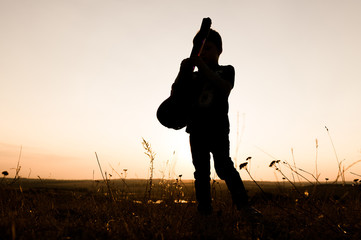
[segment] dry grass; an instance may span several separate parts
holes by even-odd
[[[212,187],[215,211],[213,215],[206,217],[198,215],[194,201],[193,183],[173,180],[154,180],[154,186],[151,198],[148,199],[146,190],[147,180],[113,180],[109,183],[113,193],[113,198],[109,197],[108,188],[104,182],[86,181],[78,181],[32,180],[20,179],[17,183],[9,185],[9,181],[4,181],[0,186],[0,239],[361,239],[361,190],[360,186],[342,185],[333,184],[297,187],[296,192],[290,184],[282,184],[262,182],[258,183],[265,193],[260,192],[258,188],[252,181],[245,183],[255,207],[262,212],[264,218],[254,220],[233,208],[226,187],[223,182],[214,181]]]
[[[118,174],[119,179],[110,181],[111,175],[103,172],[97,155],[97,161],[103,177],[102,181],[66,181],[35,179],[23,179],[19,177],[21,149],[14,179],[7,179],[8,172],[4,171],[0,184],[0,239],[356,239],[361,239],[361,185],[359,179],[347,184],[344,179],[344,172],[361,161],[361,159],[346,167],[338,160],[339,172],[335,181],[330,184],[321,184],[318,179],[320,175],[316,169],[316,175],[296,167],[295,160],[291,166],[287,161],[273,160],[269,165],[282,178],[284,182],[255,182],[249,169],[251,157],[239,166],[248,173],[252,181],[244,182],[253,206],[262,212],[262,217],[254,218],[243,212],[238,211],[233,207],[225,182],[212,180],[212,192],[214,212],[211,216],[200,216],[196,209],[193,181],[182,181],[180,174],[177,179],[153,179],[152,174],[155,154],[144,138],[142,143],[146,154],[150,160],[150,180],[136,180],[126,179],[126,168],[122,174]],[[340,185],[337,181],[340,176],[343,181]],[[319,146],[316,139],[316,151]],[[306,180],[300,184],[299,179]],[[306,178],[312,176],[312,181]]]

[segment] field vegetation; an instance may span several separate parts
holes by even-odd
[[[0,181],[0,239],[207,239],[361,239],[361,181],[355,178],[353,182],[345,182],[344,172],[361,160],[346,167],[337,159],[339,170],[335,181],[327,179],[325,183],[320,181],[317,169],[315,174],[310,173],[284,161],[274,159],[269,165],[282,180],[275,182],[258,182],[254,180],[249,169],[251,157],[239,166],[239,170],[247,172],[252,181],[245,181],[251,204],[262,213],[259,217],[235,209],[225,183],[220,180],[213,179],[211,183],[214,212],[209,216],[200,215],[197,211],[193,180],[183,180],[181,175],[158,179],[153,178],[153,162],[156,156],[149,143],[143,139],[142,143],[149,161],[150,179],[130,179],[126,178],[127,168],[123,172],[115,177],[108,173],[102,171],[100,159],[96,156],[103,179],[80,181],[20,178],[20,157],[17,165],[15,177],[9,179],[7,171],[2,172],[3,176]]]
[[[226,186],[222,181],[213,181],[212,190],[215,212],[210,216],[202,216],[197,213],[192,181],[183,181],[179,178],[172,180],[153,179],[153,188],[150,196],[147,188],[149,180],[124,179],[108,181],[69,181],[30,179],[19,179],[14,183],[9,179],[3,180],[0,187],[0,239],[361,239],[361,189],[359,184],[322,184],[316,185],[262,182],[257,185],[253,182],[244,182],[249,192],[253,206],[262,212],[262,217],[254,218],[233,208]]]

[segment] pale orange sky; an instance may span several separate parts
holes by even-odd
[[[124,0],[104,1],[59,0],[10,1],[0,0],[0,113],[0,171],[6,170],[13,176],[21,148],[21,177],[68,179],[88,179],[101,177],[94,152],[98,153],[103,169],[112,174],[112,167],[119,172],[127,168],[128,177],[148,178],[149,162],[141,146],[142,137],[149,141],[156,153],[155,176],[161,178],[161,171],[170,171],[173,176],[193,177],[193,168],[189,151],[188,136],[183,130],[174,131],[160,125],[155,116],[156,109],[169,94],[171,85],[177,74],[181,60],[189,55],[192,45],[192,38],[199,28],[203,17],[212,17],[214,27],[223,37],[224,50],[220,59],[220,64],[232,64],[236,70],[236,83],[230,97],[231,155],[239,163],[252,156],[251,174],[258,180],[276,180],[273,169],[267,167],[274,158],[293,162],[292,149],[297,166],[315,174],[316,147],[314,139],[318,139],[318,170],[321,174],[320,179],[337,177],[337,160],[325,125],[329,128],[339,161],[343,161],[346,167],[361,158],[361,114],[358,108],[361,104],[359,93],[361,88],[361,28],[361,1],[314,0],[310,1],[283,0],[235,1],[128,1]],[[361,174],[361,163],[346,171],[346,177],[350,180],[357,178],[352,173]],[[237,115],[239,115],[238,125],[241,139],[236,157]],[[241,170],[241,177],[248,179],[247,174]]]

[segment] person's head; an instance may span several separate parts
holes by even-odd
[[[223,48],[222,47],[222,40],[220,34],[216,31],[212,29],[210,29],[206,42],[204,46],[201,54],[201,58],[205,61],[207,65],[211,66],[214,65],[218,65],[218,62],[219,56],[222,52]],[[193,42],[194,42],[197,37],[198,34],[194,37]]]

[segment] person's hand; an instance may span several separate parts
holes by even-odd
[[[193,71],[195,66],[199,68],[200,70],[205,68],[206,66],[205,62],[203,61],[201,57],[197,56],[192,56],[192,57],[184,59],[181,64],[181,70],[182,72]]]
[[[181,63],[180,70],[182,72],[192,72],[193,70],[194,65],[193,64],[191,59],[189,58],[184,59]]]
[[[190,59],[191,62],[193,66],[199,67],[197,68],[200,70],[205,69],[206,66],[207,68],[206,64],[201,57],[197,56],[192,56]]]

